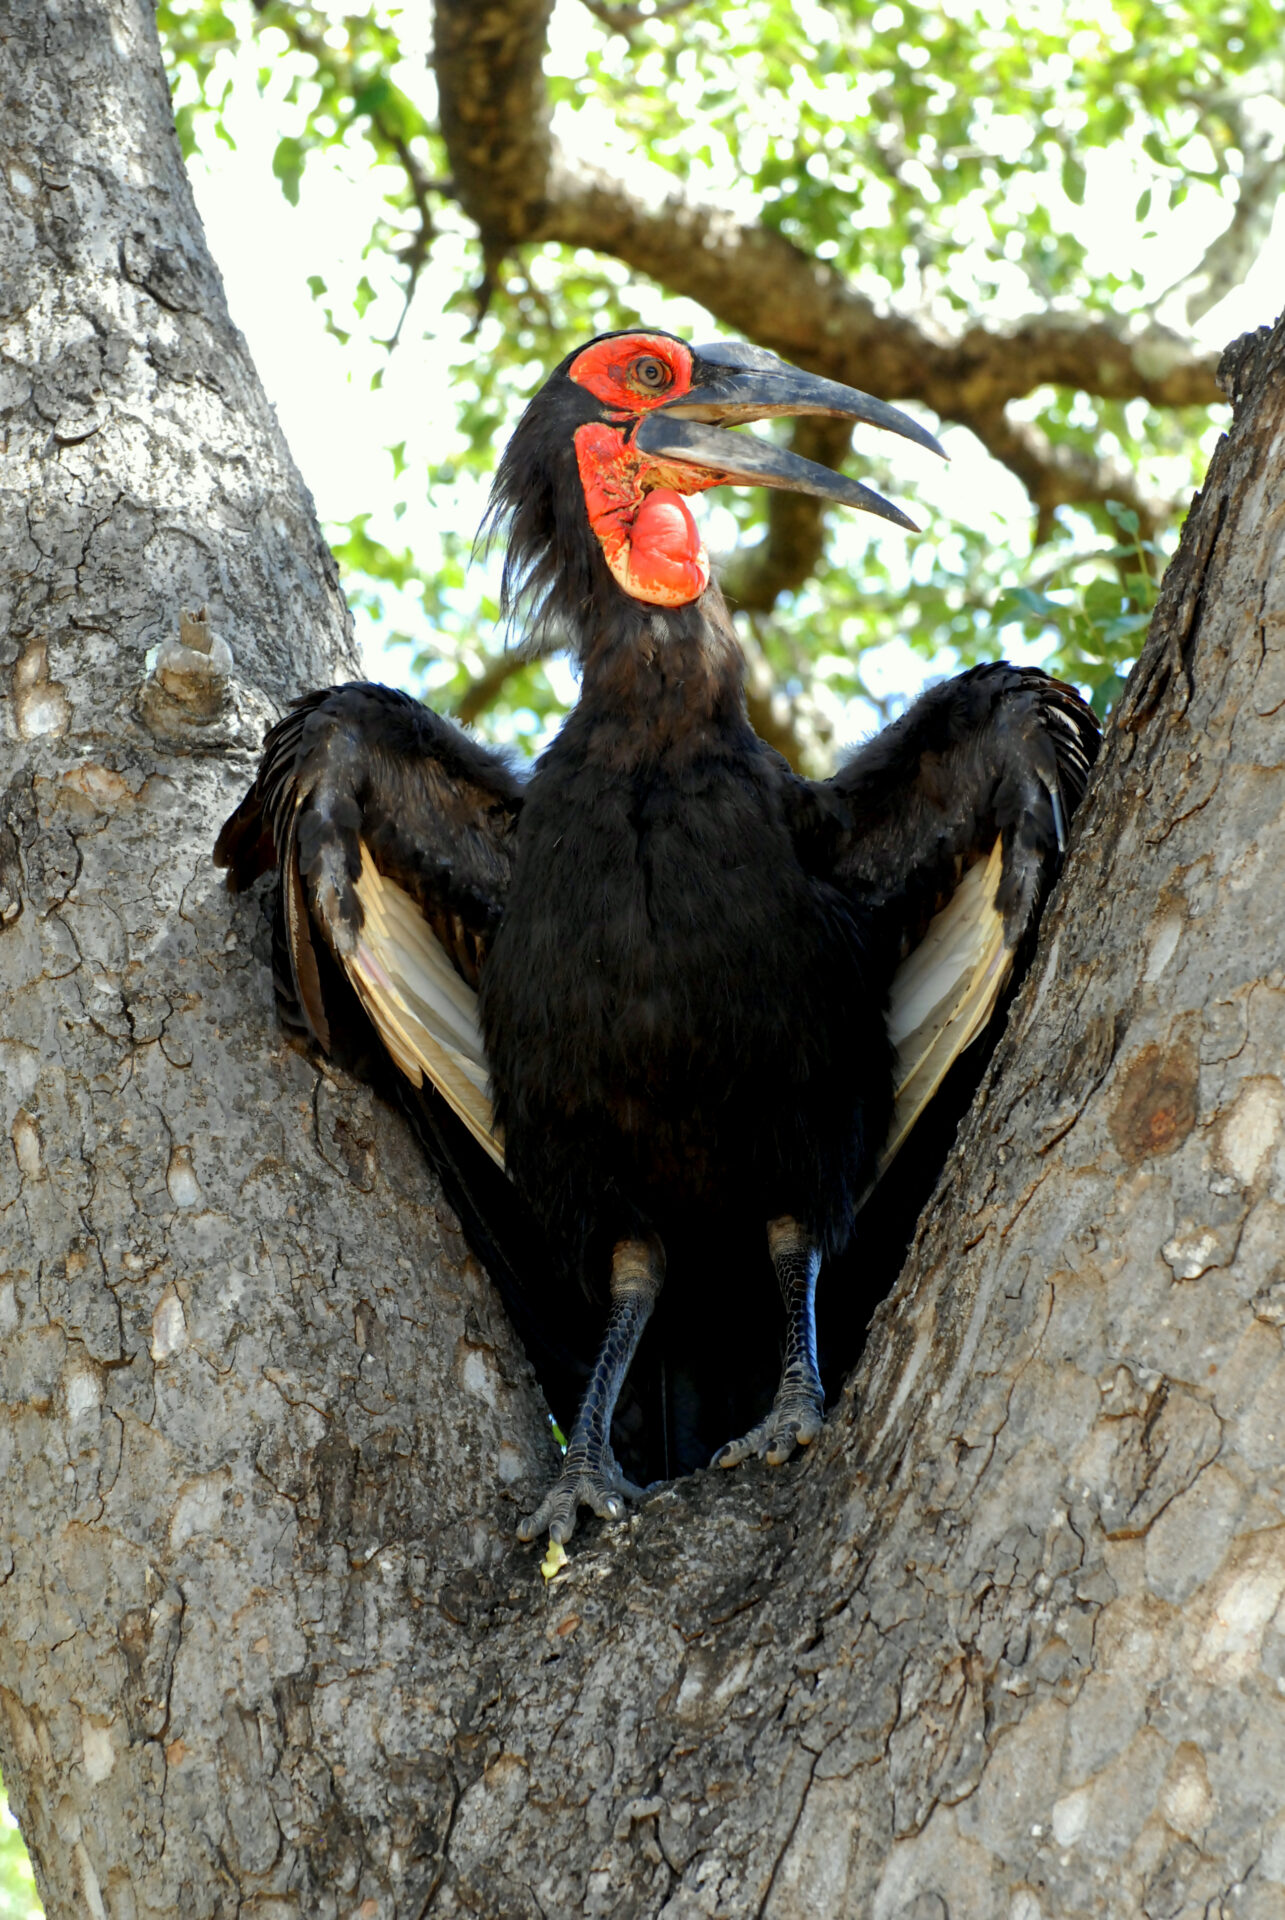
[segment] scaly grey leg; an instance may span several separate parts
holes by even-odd
[[[824,1413],[824,1397],[817,1364],[815,1324],[815,1289],[820,1263],[819,1249],[804,1227],[789,1215],[768,1222],[768,1244],[787,1313],[786,1355],[781,1378],[770,1413],[741,1439],[727,1443],[716,1453],[711,1464],[730,1468],[753,1456],[765,1458],[769,1465],[779,1465],[799,1446],[809,1445],[821,1431]]]
[[[520,1521],[517,1531],[523,1541],[535,1540],[547,1526],[552,1541],[565,1544],[575,1530],[579,1505],[586,1504],[603,1519],[616,1520],[624,1515],[626,1498],[639,1498],[641,1491],[623,1477],[610,1447],[611,1422],[618,1395],[663,1282],[666,1261],[658,1238],[619,1241],[612,1252],[610,1314],[593,1373],[571,1433],[561,1475],[538,1508]]]

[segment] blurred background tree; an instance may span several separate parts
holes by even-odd
[[[0,1777],[0,1917],[4,1920],[38,1920],[42,1910],[36,1897],[34,1875],[15,1822],[10,1813],[4,1796],[3,1781]]]
[[[1006,651],[1045,661],[1109,704],[1137,650],[1165,558],[1223,416],[1212,374],[1220,344],[1279,305],[1267,245],[1285,181],[1285,57],[1271,0],[910,5],[902,0],[714,5],[707,0],[504,0],[489,9],[443,0],[433,20],[392,7],[355,13],[270,0],[165,0],[160,9],[182,138],[238,314],[248,305],[238,281],[280,288],[265,181],[248,189],[244,166],[265,160],[316,249],[306,273],[317,325],[272,329],[306,382],[308,342],[325,330],[336,358],[320,362],[310,410],[331,421],[336,372],[366,407],[327,440],[330,461],[366,482],[357,498],[301,440],[273,367],[262,369],[321,506],[366,640],[406,643],[392,674],[463,718],[536,747],[575,692],[568,667],[508,649],[497,623],[495,568],[468,563],[499,441],[551,365],[590,333],[643,320],[695,337],[736,334],[918,411],[944,434],[951,470],[866,437],[855,463],[876,485],[918,506],[929,536],[916,542],[793,498],[720,495],[706,522],[750,657],[754,717],[761,731],[814,771],[934,672]],[[794,425],[799,450],[834,463],[848,457],[846,434],[828,422]],[[238,165],[237,213],[219,215],[218,184]],[[385,448],[377,476],[354,443]]]

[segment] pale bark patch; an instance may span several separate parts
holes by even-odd
[[[1245,1188],[1252,1186],[1264,1162],[1279,1136],[1285,1105],[1285,1092],[1279,1080],[1270,1076],[1261,1076],[1247,1083],[1237,1098],[1221,1127],[1218,1140],[1219,1159]]]
[[[20,1109],[14,1120],[11,1132],[11,1138],[18,1166],[23,1175],[34,1178],[40,1173],[42,1162],[40,1135],[35,1121],[25,1109]]]
[[[1143,978],[1145,983],[1152,984],[1162,976],[1177,948],[1185,922],[1183,915],[1171,912],[1162,917],[1152,932]]]
[[[87,1776],[92,1783],[99,1784],[109,1777],[115,1764],[116,1754],[110,1725],[103,1725],[82,1717],[81,1728],[81,1738],[83,1765]]]
[[[63,685],[50,679],[47,647],[43,641],[32,641],[20,656],[14,671],[14,710],[19,733],[25,740],[66,733],[71,721],[71,708]]]
[[[461,1383],[467,1391],[477,1396],[493,1411],[498,1405],[498,1380],[492,1356],[485,1351],[476,1347],[462,1344],[459,1372]]]
[[[94,762],[84,762],[62,774],[62,783],[69,790],[84,796],[96,805],[115,805],[135,797],[129,781],[116,771]]]
[[[1278,1530],[1248,1542],[1229,1577],[1220,1585],[1194,1653],[1193,1667],[1201,1677],[1227,1685],[1250,1675],[1260,1661],[1265,1633],[1285,1594],[1285,1534]]]
[[[197,1534],[217,1532],[222,1517],[225,1497],[231,1485],[231,1474],[226,1470],[221,1470],[184,1487],[175,1506],[170,1527],[170,1541],[172,1548],[180,1547]]]
[[[1237,1479],[1214,1461],[1161,1513],[1147,1535],[1145,1545],[1145,1567],[1148,1587],[1162,1600],[1179,1605],[1216,1573],[1229,1548],[1244,1505],[1244,1490]]]
[[[153,1314],[150,1350],[153,1361],[160,1362],[180,1351],[187,1343],[187,1324],[182,1302],[173,1288],[166,1288]]]
[[[1164,1818],[1172,1829],[1189,1839],[1198,1840],[1215,1808],[1203,1752],[1193,1742],[1183,1742],[1177,1748],[1162,1791],[1160,1805]]]
[[[71,1850],[86,1914],[93,1920],[107,1920],[99,1879],[83,1841],[77,1840]]]
[[[75,1421],[96,1410],[101,1402],[101,1391],[96,1374],[85,1368],[75,1368],[69,1371],[66,1388],[67,1411],[70,1418]]]
[[[166,1174],[166,1183],[171,1198],[176,1206],[185,1209],[195,1208],[201,1204],[203,1195],[193,1167],[191,1149],[187,1146],[177,1146],[172,1150]]]

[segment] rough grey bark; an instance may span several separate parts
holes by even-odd
[[[1025,994],[854,1386],[802,1464],[670,1486],[613,1534],[587,1532],[548,1592],[510,1529],[550,1450],[538,1396],[489,1291],[395,1120],[360,1089],[284,1047],[274,1029],[259,905],[228,902],[207,860],[213,825],[248,775],[261,723],[297,688],[347,670],[347,624],[307,501],[224,310],[172,140],[159,61],[141,0],[74,6],[15,0],[0,45],[3,748],[0,1273],[0,1755],[51,1916],[216,1916],[871,1915],[880,1920],[1285,1914],[1285,1526],[1282,1522],[1283,937],[1285,629],[1285,326],[1229,364],[1239,408],[1173,570]]]
[[[553,1453],[528,1373],[488,1289],[396,1122],[364,1093],[285,1049],[274,1029],[258,905],[231,906],[209,861],[213,825],[250,774],[264,725],[297,690],[355,670],[346,614],[310,505],[223,304],[178,154],[151,18],[143,4],[23,4],[1,28],[0,669],[5,696],[0,809],[0,1052],[5,1086],[0,1180],[0,1757],[51,1916],[350,1911],[398,1870],[386,1772],[417,1773],[426,1748],[445,1771],[452,1696],[408,1702],[396,1731],[383,1664],[433,1658],[412,1630],[444,1576],[507,1550],[510,1521],[494,1490]],[[408,1783],[410,1884],[433,1847],[435,1792]],[[180,613],[206,607],[214,641],[192,624],[180,646]]]

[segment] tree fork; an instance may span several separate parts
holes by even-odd
[[[1285,1835],[1279,1811],[1282,1546],[1282,923],[1285,580],[1276,558],[1285,482],[1285,326],[1226,362],[1238,409],[1172,567],[1028,983],[852,1389],[800,1464],[682,1481],[579,1549],[547,1593],[511,1527],[550,1447],[529,1369],[398,1121],[361,1088],[284,1046],[274,1028],[259,906],[228,902],[208,862],[214,823],[249,776],[262,724],[298,690],[352,670],[344,611],[307,500],[223,307],[177,154],[149,13],[132,0],[55,10],[18,0],[1,55],[4,460],[0,662],[8,692],[0,853],[5,1155],[0,1158],[0,1756],[51,1916],[588,1914],[929,1916],[1285,1912]]]

